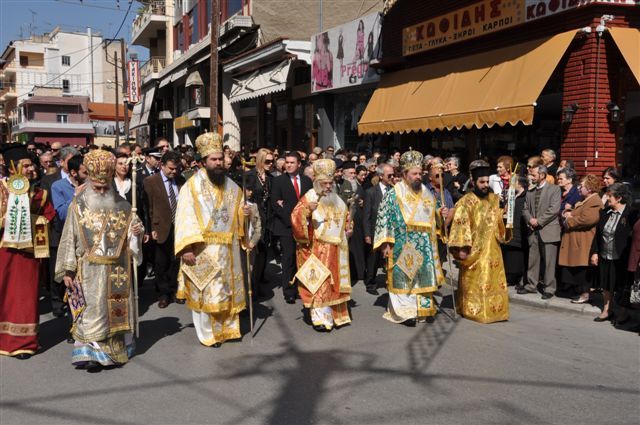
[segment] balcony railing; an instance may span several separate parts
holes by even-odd
[[[132,34],[137,34],[147,24],[150,19],[151,15],[157,15],[166,16],[166,11],[164,2],[160,1],[150,3],[145,6],[143,11],[136,17],[132,25]]]
[[[165,57],[151,57],[148,61],[141,66],[140,71],[140,75],[142,80],[143,80],[150,75],[159,73],[165,68],[166,62]]]

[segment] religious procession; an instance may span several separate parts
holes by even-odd
[[[403,0],[43,0],[34,2],[0,1],[0,221],[0,419],[8,424],[144,423],[368,423],[636,423],[640,311],[640,1],[636,0],[458,0],[446,2]]]

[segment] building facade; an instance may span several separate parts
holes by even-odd
[[[563,159],[574,160],[578,173],[600,173],[608,166],[620,166],[626,178],[637,181],[640,170],[633,158],[640,157],[640,71],[637,59],[640,46],[640,2],[633,0],[606,1],[582,0],[567,2],[529,0],[503,1],[459,0],[444,2],[417,2],[397,0],[386,2],[382,39],[383,58],[377,66],[384,75],[359,124],[359,132],[380,138],[389,146],[417,148],[446,155],[458,154],[466,163],[480,157],[495,158],[502,154],[510,154],[521,160],[546,148],[554,148]]]
[[[381,9],[382,2],[375,0],[327,0],[313,4],[298,1],[252,0],[221,0],[219,44],[218,118],[227,143],[235,150],[245,147],[271,146],[286,149],[334,143],[333,99],[330,94],[316,95],[311,93],[310,76],[311,59],[310,40],[322,28],[329,28]],[[211,0],[149,2],[132,29],[132,42],[150,49],[150,61],[141,67],[143,99],[133,112],[132,129],[136,129],[139,143],[152,143],[160,136],[167,137],[175,144],[192,144],[196,136],[209,127],[210,30]]]
[[[116,68],[108,62],[107,56],[113,60],[114,52],[120,53],[122,48],[119,40],[105,42],[99,33],[92,33],[89,28],[86,33],[69,32],[56,28],[52,32],[41,35],[33,35],[29,39],[12,41],[5,49],[0,58],[0,142],[18,138],[12,132],[12,127],[18,124],[19,105],[30,96],[36,87],[56,88],[61,90],[63,96],[87,96],[91,101],[114,104],[116,90],[122,90],[122,86],[115,87]]]

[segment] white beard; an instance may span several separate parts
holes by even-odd
[[[87,205],[90,210],[111,210],[115,209],[116,203],[115,192],[110,186],[108,191],[103,194],[96,192],[89,184],[85,190],[85,197]]]

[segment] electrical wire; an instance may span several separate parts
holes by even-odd
[[[76,67],[86,59],[93,54],[94,51],[98,49],[103,43],[98,43],[89,53],[75,64],[71,66],[63,72],[57,75],[57,77],[51,79],[44,83],[43,86],[46,86],[55,81],[60,79],[64,75]],[[129,13],[133,4],[133,0],[129,0],[129,5],[126,12],[124,17],[114,36],[110,39],[106,39],[105,48],[106,48],[116,39],[125,23]],[[26,93],[17,97],[17,99],[29,96],[29,93]]]

